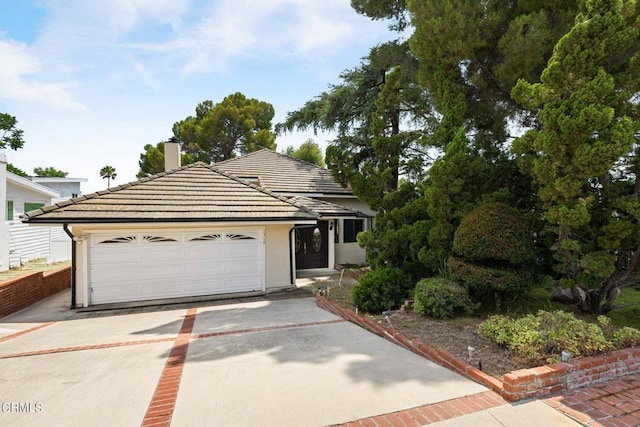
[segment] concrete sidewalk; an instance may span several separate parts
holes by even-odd
[[[528,426],[579,426],[541,401],[512,405],[481,386],[316,307],[314,298],[248,300],[238,303],[221,302],[84,313],[76,313],[64,309],[64,292],[0,321],[0,425],[32,425],[37,426],[110,425],[239,426],[250,425],[273,426],[376,425],[419,425]]]

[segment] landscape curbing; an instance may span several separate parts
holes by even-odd
[[[16,312],[29,306],[41,300],[71,287],[71,266],[66,266],[59,269],[45,273],[43,272],[35,272],[11,279],[0,283],[0,318]]]
[[[482,371],[447,351],[434,349],[417,339],[410,339],[390,326],[386,328],[370,319],[363,317],[351,310],[344,308],[337,303],[329,300],[319,291],[316,296],[316,305],[358,325],[450,370],[484,385],[501,396],[507,401],[514,402],[525,399],[544,397],[632,374],[640,373],[640,348],[632,348],[620,350],[601,356],[583,357],[566,362],[513,371],[504,374],[502,381]]]

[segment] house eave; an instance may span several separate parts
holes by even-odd
[[[317,223],[317,219],[309,218],[246,218],[210,219],[199,218],[197,219],[164,219],[160,220],[146,219],[107,219],[103,218],[97,219],[46,219],[39,220],[35,218],[33,219],[25,219],[21,222],[31,225],[38,226],[47,226],[67,224],[72,225],[139,225],[143,224],[164,225],[188,224],[189,226],[201,224],[214,224],[236,225],[259,224],[313,224]]]

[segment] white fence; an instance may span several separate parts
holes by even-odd
[[[41,227],[29,226],[20,222],[16,222],[9,225],[9,264],[10,268],[18,267],[24,263],[39,258],[44,258],[49,262],[67,261],[71,259],[71,240],[64,231],[61,226],[57,227]]]

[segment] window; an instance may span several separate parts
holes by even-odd
[[[344,232],[344,237],[343,239],[344,243],[350,243],[357,242],[356,238],[357,234],[363,231],[364,220],[360,219],[345,219],[343,224]]]
[[[35,203],[25,202],[24,205],[24,211],[25,213],[30,211],[39,209],[43,207],[44,207],[44,203]]]
[[[7,201],[7,205],[6,220],[8,221],[12,221],[14,218],[14,212],[13,201]]]

